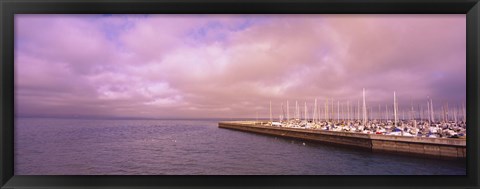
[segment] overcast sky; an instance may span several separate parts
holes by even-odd
[[[322,105],[327,97],[355,104],[362,96],[362,88],[366,89],[368,107],[393,105],[393,92],[396,92],[401,107],[410,107],[410,103],[421,104],[426,108],[427,95],[432,98],[437,109],[446,101],[451,106],[463,104],[466,96],[466,15],[451,15],[15,15],[15,95],[17,116],[86,116],[103,117],[200,118],[255,117],[257,111],[260,117],[268,117],[271,99],[275,116],[281,111],[280,104],[289,100],[292,110],[295,99],[302,104],[307,101],[311,107],[316,97]]]

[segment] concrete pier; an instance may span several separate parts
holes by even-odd
[[[268,126],[264,126],[260,122],[246,121],[232,121],[228,122],[219,122],[219,128],[223,128],[277,136],[309,140],[313,141],[360,148],[376,151],[423,156],[452,159],[462,159],[466,158],[466,139],[446,138],[436,138],[416,137],[400,136],[384,135],[344,132],[331,131],[307,129]]]

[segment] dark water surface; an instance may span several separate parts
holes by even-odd
[[[218,120],[100,120],[33,118],[18,118],[15,127],[15,175],[135,175],[139,174],[152,175],[170,174],[175,175],[193,174],[224,175],[264,174],[269,175],[283,174],[288,175],[435,175],[466,175],[466,161],[455,161],[430,159],[379,153],[315,143],[301,140],[288,139],[218,128]]]

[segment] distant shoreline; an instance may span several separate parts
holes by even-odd
[[[74,119],[95,120],[204,120],[225,121],[246,120],[255,120],[255,118],[150,118],[130,117],[88,117],[84,116],[74,117],[75,116],[69,117],[49,116],[15,116],[15,119]],[[268,120],[268,118],[262,118],[262,120]]]

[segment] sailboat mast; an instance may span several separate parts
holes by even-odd
[[[304,114],[306,114],[304,116],[305,122],[308,122],[307,112],[307,108],[306,101],[304,103],[304,112],[305,110]]]
[[[325,105],[325,119],[328,123],[328,98],[326,98]]]
[[[431,108],[430,106],[431,114],[431,121],[434,122],[435,122],[435,116],[433,104],[433,100],[431,99],[430,99],[430,104]]]
[[[431,122],[431,115],[430,104],[429,100],[430,100],[428,97],[427,104],[427,114],[429,122],[430,124]]]
[[[447,122],[451,120],[450,119],[448,116],[448,101],[447,103],[447,107],[445,109],[445,117],[447,120]]]
[[[322,109],[320,104],[318,104],[317,109],[318,107],[317,116],[317,122],[321,122]]]
[[[446,113],[445,102],[444,105],[442,107],[442,114],[443,122],[446,122]]]
[[[410,120],[413,121],[414,117],[414,111],[415,113],[414,109],[412,99],[411,102],[411,109]]]
[[[314,106],[313,121],[315,123],[316,123],[317,115],[317,99],[315,98]]]
[[[295,106],[295,119],[299,119],[299,112],[298,101],[296,101]]]
[[[332,101],[331,106],[331,117],[332,123],[335,119],[334,114],[334,100],[332,97],[332,99],[331,103]]]
[[[329,109],[328,102],[328,98],[326,98],[325,101],[324,107],[325,121],[329,122],[328,121],[329,117]]]
[[[272,105],[270,100],[270,124],[274,123],[273,122],[272,113]]]
[[[340,116],[340,104],[338,100],[337,102],[337,122],[339,122]]]
[[[385,108],[386,111],[385,112],[385,117],[388,123],[389,116],[388,115],[388,106],[386,103]]]
[[[348,119],[347,122],[350,122],[350,104],[348,100],[347,103],[347,108],[348,114],[347,115]]]
[[[343,122],[345,117],[344,114],[344,104],[342,103],[341,107],[340,105],[341,109],[341,119]]]
[[[287,99],[287,120],[288,122],[290,118],[289,115],[289,103]]]
[[[357,102],[357,121],[360,121],[360,104],[358,99]]]
[[[365,127],[367,124],[367,114],[366,110],[367,111],[366,107],[365,96],[365,88],[363,88],[363,123]]]
[[[421,121],[421,114],[422,112],[421,111],[420,104],[417,104],[417,107],[418,115],[415,115],[415,119],[420,118]]]
[[[394,125],[397,126],[397,121],[398,123],[397,116],[397,106],[396,102],[397,104],[396,99],[396,93],[394,90]]]
[[[455,107],[454,112],[454,120],[455,124],[459,123],[457,121],[457,107],[459,106]]]
[[[381,120],[381,106],[382,105],[378,104],[378,108],[377,119],[380,120]]]

